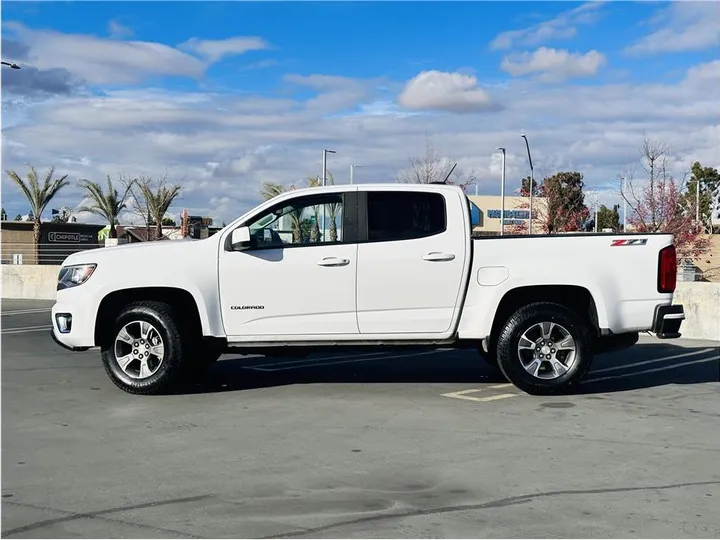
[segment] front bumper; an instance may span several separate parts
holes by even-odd
[[[51,335],[54,341],[65,349],[73,351],[84,351],[95,346],[95,320],[94,315],[96,307],[92,304],[82,301],[58,301],[51,310]],[[65,328],[61,328],[57,316],[67,316],[71,317],[71,323]]]
[[[685,318],[683,305],[678,304],[672,305],[660,305],[656,307],[653,322],[652,331],[659,339],[672,339],[681,337],[680,328],[682,322]]]
[[[81,352],[89,350],[90,347],[81,347],[71,346],[64,343],[60,341],[57,337],[55,333],[55,328],[53,327],[50,331],[51,336],[54,342],[60,346],[68,350],[75,352]]]

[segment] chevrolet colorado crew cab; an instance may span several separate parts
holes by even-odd
[[[389,347],[472,348],[501,371],[510,382],[529,395],[568,392],[584,378],[595,354],[635,345],[640,332],[651,332],[662,338],[677,338],[684,315],[683,305],[673,305],[677,266],[674,239],[670,234],[575,234],[472,237],[472,216],[479,213],[460,187],[441,184],[367,184],[318,187],[288,191],[264,202],[207,239],[150,242],[81,251],[68,256],[59,271],[56,302],[52,310],[52,336],[57,343],[73,351],[99,347],[106,372],[115,385],[126,392],[144,394],[167,393],[227,352],[300,355],[327,348]]]

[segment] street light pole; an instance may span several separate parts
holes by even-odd
[[[354,171],[355,167],[362,167],[362,165],[350,165],[350,184],[352,185],[354,182]]]
[[[598,231],[598,214],[599,200],[599,196],[597,191],[593,191],[593,196],[594,218],[594,232],[597,233]]]
[[[700,178],[696,178],[696,226],[699,232],[700,228]]]
[[[532,224],[533,215],[532,217],[533,202],[534,180],[534,173],[530,150],[528,140],[525,134],[520,135],[525,141],[528,157],[531,172],[529,190],[529,234],[532,234],[533,222]]]
[[[332,150],[323,149],[322,168],[322,185],[326,187],[327,179],[327,154],[330,153],[335,154],[336,152]]]
[[[14,63],[7,62],[5,61],[1,61],[2,65],[6,65],[13,69],[21,69],[20,66]]]
[[[622,183],[623,203],[623,233],[627,233],[627,201],[626,196],[627,198],[626,191],[627,189],[626,184],[626,177],[622,175],[621,179]]]
[[[323,149],[322,168],[322,185],[323,187],[327,185],[327,154],[330,153],[335,154],[336,152],[332,150]],[[322,236],[323,240],[325,239],[326,217],[326,206],[327,205],[323,204],[322,211]]]
[[[502,152],[502,162],[501,185],[501,224],[500,235],[503,236],[504,235],[505,207],[505,182],[506,160],[506,149],[502,147],[496,148]]]

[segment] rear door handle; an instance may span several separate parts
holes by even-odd
[[[427,261],[450,261],[455,259],[455,255],[450,253],[434,252],[426,253],[422,258]]]
[[[326,257],[317,262],[317,265],[329,267],[342,266],[348,265],[350,261],[347,259],[335,257]]]

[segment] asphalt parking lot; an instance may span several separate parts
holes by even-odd
[[[548,398],[523,395],[472,352],[442,351],[371,353],[320,356],[304,359],[224,356],[207,380],[182,396],[136,397],[117,390],[105,375],[97,350],[72,354],[53,343],[47,331],[50,302],[2,301],[2,537],[119,537],[388,538],[539,537],[720,538],[720,343],[679,340],[670,343],[644,338],[632,350],[600,356],[578,395]]]

